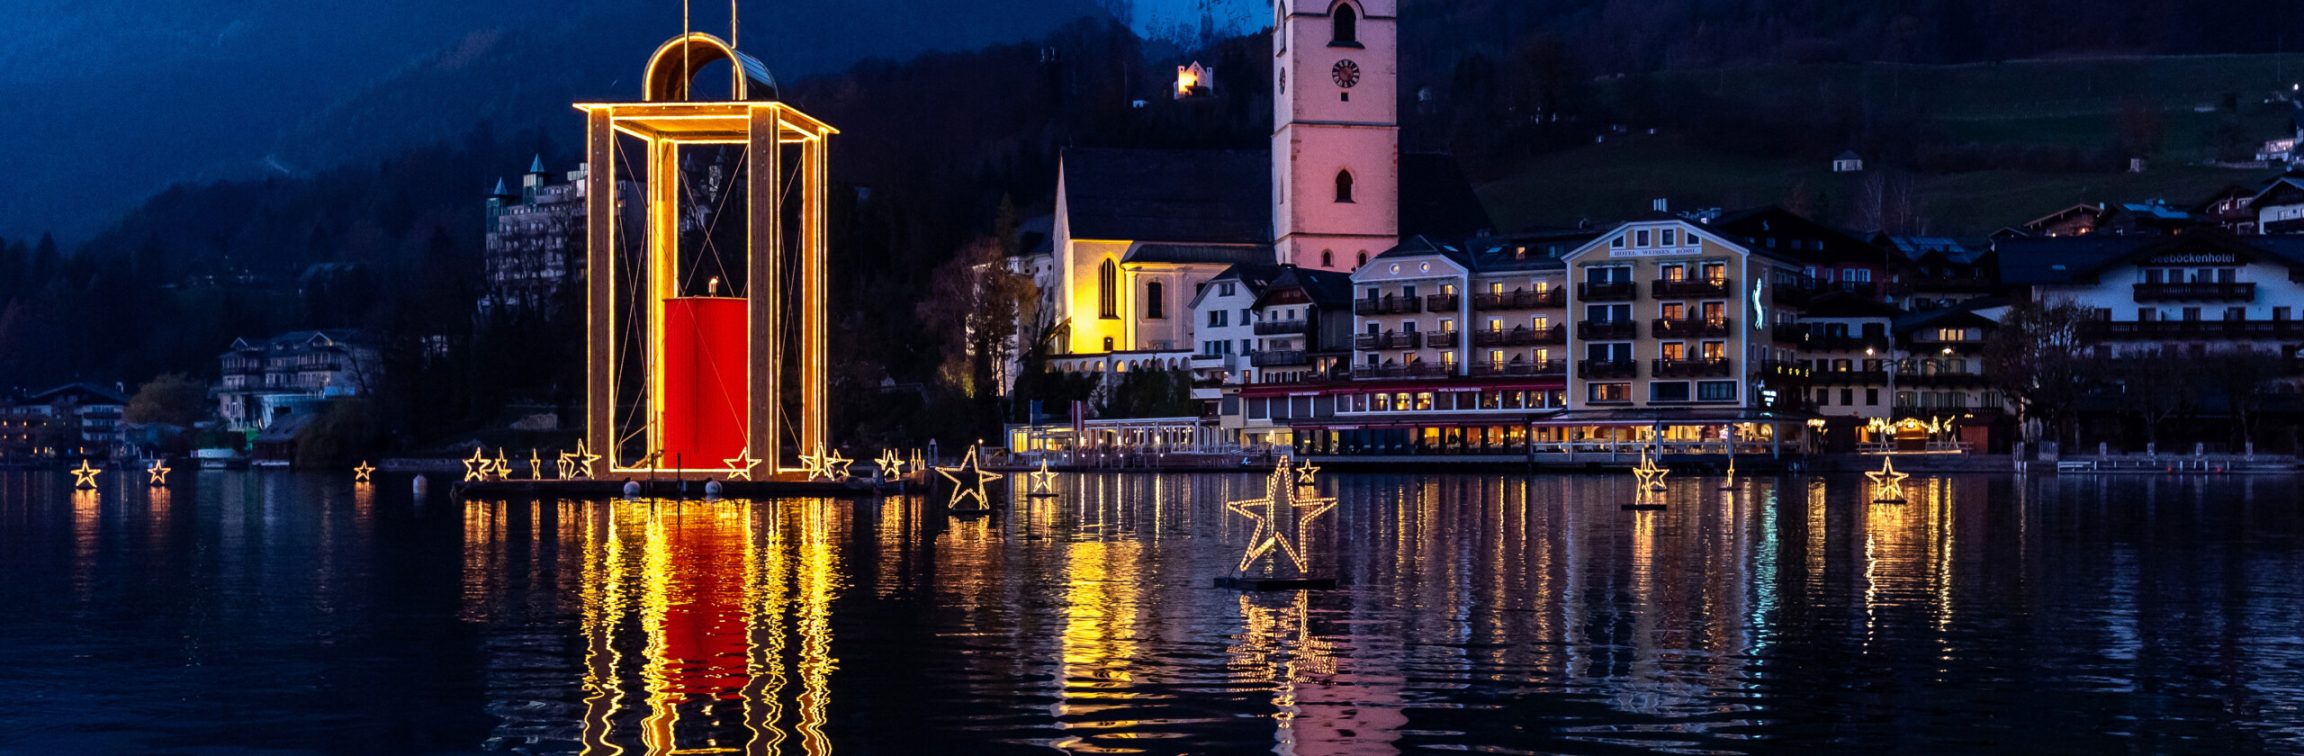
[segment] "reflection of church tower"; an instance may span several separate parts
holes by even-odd
[[[1275,232],[1278,262],[1347,272],[1397,243],[1399,234],[1399,137],[1396,98],[1397,0],[1277,0],[1275,7],[1275,129],[1272,145]]]

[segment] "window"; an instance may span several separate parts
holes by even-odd
[[[1659,402],[1681,402],[1688,401],[1690,396],[1690,385],[1686,382],[1654,382],[1649,385],[1651,392],[1650,401]]]
[[[1339,171],[1335,179],[1335,201],[1339,203],[1354,203],[1354,180],[1349,171]]]
[[[1637,248],[1645,248],[1651,246],[1651,231],[1646,229],[1635,230],[1635,240],[1633,246]]]
[[[1098,284],[1100,317],[1108,319],[1117,319],[1119,310],[1117,270],[1116,265],[1110,258],[1100,264],[1098,270]]]
[[[1868,269],[1850,269],[1845,270],[1842,277],[1844,281],[1855,283],[1870,283],[1871,279],[1871,271]]]
[[[1880,401],[1880,389],[1876,388],[1867,388],[1865,401],[1867,405],[1877,406]]]
[[[1145,287],[1145,317],[1149,319],[1164,319],[1164,285],[1159,282],[1148,282]]]
[[[1102,340],[1102,345],[1103,351],[1108,352],[1114,351],[1115,345],[1115,341],[1113,337],[1104,337]]]
[[[1853,397],[1854,392],[1852,388],[1842,388],[1840,391],[1840,404],[1844,406],[1849,406],[1854,404]]]
[[[1357,45],[1357,11],[1348,3],[1339,3],[1332,14],[1332,43],[1342,45]]]
[[[1593,402],[1631,402],[1630,383],[1595,383],[1589,385],[1589,400]]]
[[[1966,334],[1965,329],[1959,328],[1940,328],[1937,335],[1938,341],[1945,342],[1958,342],[1966,340]]]
[[[1320,258],[1320,265],[1325,268],[1333,267],[1333,252],[1330,250],[1322,250]]]
[[[1726,263],[1710,262],[1702,265],[1702,275],[1705,282],[1717,285],[1724,283],[1726,279]]]
[[[2225,307],[2224,314],[2224,320],[2231,321],[2240,321],[2245,320],[2245,307]]]
[[[1219,292],[1220,296],[1233,296],[1236,292],[1236,284],[1233,282],[1222,282],[1219,286]]]
[[[1660,355],[1663,360],[1676,362],[1686,359],[1686,345],[1682,342],[1666,342],[1660,345]]]
[[[1677,229],[1664,229],[1660,231],[1661,237],[1661,246],[1668,247],[1672,247],[1677,246]]]
[[[2276,306],[2271,309],[2272,320],[2283,322],[2290,320],[2290,306]]]
[[[1682,265],[1672,264],[1659,267],[1661,280],[1669,282],[1680,282],[1685,280],[1685,269]]]
[[[1358,253],[1356,267],[1365,265],[1368,257],[1367,252],[1363,251]]]
[[[1699,401],[1735,401],[1737,397],[1737,383],[1733,381],[1704,381],[1697,384]]]
[[[1211,327],[1227,327],[1228,311],[1220,310],[1211,310],[1208,314],[1207,325]]]

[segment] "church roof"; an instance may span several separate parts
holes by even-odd
[[[1063,159],[1065,201],[1072,238],[1199,244],[1268,244],[1272,238],[1269,152],[1254,150],[1202,150],[1085,148],[1068,150]]]
[[[1183,244],[1159,242],[1146,242],[1134,245],[1121,261],[1128,263],[1211,264],[1236,265],[1246,263],[1268,263],[1275,258],[1271,245],[1233,245]]]

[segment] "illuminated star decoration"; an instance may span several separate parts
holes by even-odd
[[[1053,493],[1053,485],[1058,476],[1049,469],[1048,461],[1043,458],[1038,469],[1028,474],[1028,490],[1033,493]]]
[[[919,449],[915,448],[910,452],[908,460],[906,464],[906,469],[918,472],[927,468],[923,454]]]
[[[537,449],[531,448],[531,457],[528,463],[531,480],[538,480],[542,479],[541,470],[541,460],[540,453]]]
[[[484,481],[489,473],[493,470],[493,462],[484,456],[484,452],[476,446],[472,457],[461,460],[465,468],[462,480],[466,482]]]
[[[740,479],[750,481],[754,470],[761,461],[750,456],[748,447],[741,449],[736,457],[725,459],[724,464],[729,470],[728,476],[730,480]]]
[[[977,447],[970,446],[959,466],[934,468],[939,474],[954,484],[954,491],[948,503],[949,509],[961,509],[962,500],[973,498],[976,503],[972,510],[989,509],[989,501],[985,493],[985,483],[1003,478],[1003,475],[983,470],[979,464]],[[961,481],[961,474],[971,475],[971,480],[966,482]]]
[[[148,485],[152,487],[163,487],[167,485],[166,478],[171,469],[165,465],[165,460],[156,458],[151,462],[146,471],[148,476]]]
[[[905,467],[905,462],[894,449],[884,449],[876,460],[876,465],[883,480],[897,478],[903,475]]]
[[[1656,492],[1664,490],[1665,486],[1664,479],[1669,473],[1669,469],[1655,465],[1653,459],[1643,450],[1640,466],[1633,468],[1633,473],[1638,481],[1639,489],[1644,492]]]
[[[1296,467],[1297,477],[1297,486],[1315,486],[1315,478],[1320,469],[1317,465],[1308,462]]]
[[[362,460],[353,470],[355,477],[355,483],[370,483],[372,479],[372,473],[376,470],[366,460]]]
[[[499,480],[509,479],[509,460],[506,456],[502,448],[500,446],[498,455],[491,463],[494,476]]]
[[[827,464],[822,446],[818,445],[811,453],[803,453],[799,458],[803,475],[807,480],[812,481],[820,477],[829,477],[831,467]]]
[[[842,456],[835,448],[824,454],[821,460],[826,476],[834,481],[844,481],[851,477],[850,468],[853,461]]]
[[[559,462],[562,471],[561,478],[578,478],[589,479],[593,477],[593,465],[601,456],[590,452],[586,440],[579,438],[574,452],[561,452]]]
[[[1283,458],[1268,478],[1265,496],[1258,499],[1228,502],[1226,508],[1253,521],[1256,526],[1237,569],[1244,574],[1259,560],[1276,550],[1288,558],[1300,574],[1308,572],[1308,561],[1298,546],[1305,540],[1306,528],[1312,520],[1336,507],[1336,499],[1300,496],[1296,485],[1298,478],[1288,458]],[[1293,528],[1286,528],[1277,520],[1284,517],[1293,521]]]
[[[1879,471],[1865,473],[1874,485],[1874,502],[1891,502],[1904,500],[1902,481],[1910,476],[1893,469],[1892,458],[1883,457],[1884,467]]]
[[[1735,488],[1735,470],[1733,457],[1731,457],[1726,469],[1726,479],[1722,487],[1724,490]]]
[[[97,487],[96,478],[103,471],[91,467],[86,459],[83,459],[79,468],[68,471],[75,476],[74,489],[93,489]]]

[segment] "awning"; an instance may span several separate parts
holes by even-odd
[[[1634,426],[1715,425],[1735,423],[1774,423],[1783,422],[1802,423],[1822,416],[1809,412],[1782,412],[1739,407],[1673,407],[1669,408],[1638,408],[1573,410],[1535,419],[1532,424],[1543,426],[1590,426],[1601,425]]]

